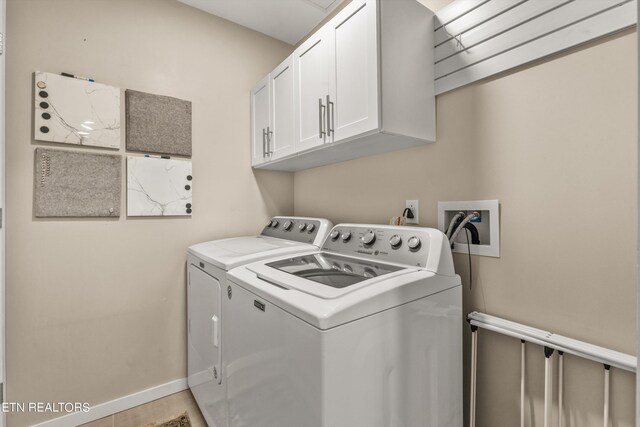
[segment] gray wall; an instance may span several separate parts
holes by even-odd
[[[100,403],[186,376],[185,253],[189,245],[203,240],[256,232],[271,214],[291,214],[293,210],[292,174],[251,171],[249,149],[249,91],[252,85],[288,55],[292,47],[171,0],[9,0],[7,7],[7,132],[6,137],[7,209],[7,400],[13,402],[81,402]],[[191,219],[37,220],[32,218],[34,143],[32,136],[32,73],[36,70],[58,73],[64,71],[87,76],[111,85],[181,98],[193,102],[194,213]],[[59,414],[8,415],[8,425],[21,427]],[[106,150],[84,149],[93,153]],[[121,210],[126,213],[124,197]]]

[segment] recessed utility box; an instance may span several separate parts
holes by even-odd
[[[464,217],[475,212],[479,212],[479,218],[469,221],[471,232],[464,229],[460,231],[454,240],[453,252],[485,256],[500,257],[499,234],[499,204],[498,200],[483,200],[481,201],[460,201],[438,202],[438,228],[445,233],[452,219],[459,213],[463,213]],[[471,234],[476,232],[479,239],[479,244],[473,244]]]

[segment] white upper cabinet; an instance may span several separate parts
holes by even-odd
[[[295,122],[297,151],[302,151],[326,143],[327,111],[326,100],[329,90],[330,50],[331,52],[330,32],[326,30],[320,30],[303,43],[293,54],[294,60],[295,85],[296,91],[295,100],[295,114],[289,119]]]
[[[295,127],[292,118],[294,115],[294,80],[293,57],[289,56],[286,60],[270,73],[271,115],[268,140],[269,154],[269,160],[275,160],[289,155],[295,153]]]
[[[294,52],[297,88],[295,121],[297,125],[298,151],[302,151],[328,143],[336,142],[378,128],[378,57],[376,35],[376,1],[354,0],[343,11],[307,40]]]
[[[353,0],[335,19],[331,20],[327,26],[330,32],[331,44],[334,48],[329,57],[330,78],[329,83],[328,114],[328,142],[337,142],[379,128],[378,55],[376,20],[376,9],[377,5],[375,1]]]
[[[252,163],[253,167],[266,161],[268,157],[267,141],[270,121],[270,95],[269,76],[265,76],[251,91],[251,143]]]
[[[257,166],[296,153],[294,115],[294,80],[293,57],[290,56],[255,86],[251,92],[251,141],[252,165]]]
[[[294,108],[290,119],[294,124],[293,152],[283,148],[280,157],[270,153],[269,132],[282,125],[272,120],[267,131],[267,162],[254,162],[255,167],[283,170],[299,170],[414,146],[435,141],[435,106],[433,60],[434,21],[432,12],[415,0],[353,0],[320,29],[299,46],[293,53],[293,86]],[[254,131],[254,152],[258,135]]]

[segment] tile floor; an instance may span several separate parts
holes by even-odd
[[[196,403],[190,391],[186,390],[165,397],[95,421],[83,425],[80,427],[144,427],[153,423],[162,423],[180,415],[187,410],[191,421],[192,427],[208,427],[200,412]]]

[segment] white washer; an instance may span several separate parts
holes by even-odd
[[[231,238],[206,242],[189,247],[187,256],[188,266],[188,384],[200,408],[203,415],[210,427],[227,427],[226,381],[224,381],[223,352],[225,340],[224,325],[226,317],[226,305],[231,292],[227,285],[227,271],[240,265],[271,257],[294,254],[319,248],[332,226],[331,222],[325,219],[296,217],[274,217],[267,224],[260,235]]]
[[[460,277],[455,275],[449,243],[443,233],[435,229],[373,225],[342,224],[335,227],[320,250],[256,262],[230,270],[228,278],[232,293],[223,329],[226,337],[224,365],[230,427],[462,427],[462,302]]]

